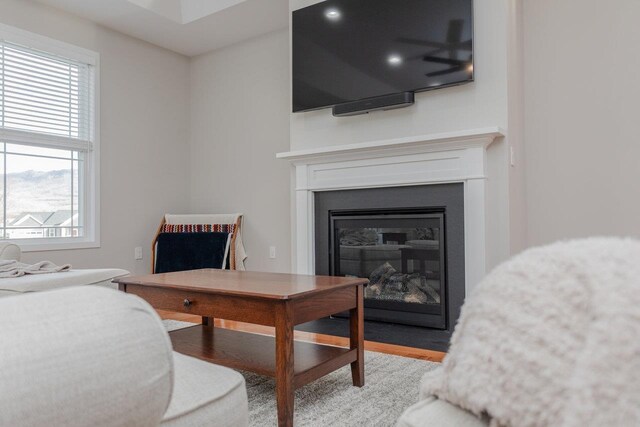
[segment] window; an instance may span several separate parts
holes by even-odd
[[[0,170],[2,177],[0,184],[0,240],[16,241],[24,250],[40,250],[98,246],[98,147],[96,122],[98,54],[9,27],[0,25]]]

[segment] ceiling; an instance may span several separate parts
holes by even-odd
[[[268,32],[288,27],[289,0],[36,0],[37,2],[78,15],[120,32],[188,56],[194,56],[242,41]]]

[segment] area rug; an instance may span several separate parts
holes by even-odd
[[[361,388],[353,387],[351,381],[351,374],[349,365],[297,390],[295,401],[295,425],[300,427],[333,426],[339,427],[356,426],[394,426],[401,413],[418,399],[419,382],[424,373],[436,368],[439,364],[420,360],[366,351],[365,356],[365,386]],[[242,371],[246,381],[249,401],[249,418],[251,427],[277,426],[275,394],[275,383],[273,379]],[[165,325],[169,331],[191,326],[192,323],[169,320],[164,320]]]

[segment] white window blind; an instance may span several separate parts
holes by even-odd
[[[0,24],[0,240],[9,240],[18,243],[24,251],[31,251],[99,247],[99,122],[96,109],[99,93],[99,54],[85,49],[15,28]]]
[[[94,136],[93,123],[93,74],[92,65],[58,56],[0,39],[0,140],[9,143],[72,150],[83,152],[91,151]]]

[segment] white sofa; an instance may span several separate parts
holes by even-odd
[[[115,268],[107,268],[105,269],[73,269],[67,272],[32,275],[27,275],[20,277],[0,279],[0,297],[16,295],[23,293],[45,291],[74,286],[94,285],[117,289],[117,285],[111,281],[116,278],[130,274],[127,270]],[[10,260],[21,261],[21,250],[19,246],[6,242],[0,243],[0,260]]]
[[[0,425],[18,427],[62,426],[69,427],[97,426],[102,427],[121,426],[150,427],[208,426],[239,427],[248,425],[247,395],[243,377],[235,371],[172,352],[170,339],[157,313],[142,299],[112,290],[94,286],[83,286],[9,297],[0,299],[0,414]]]

